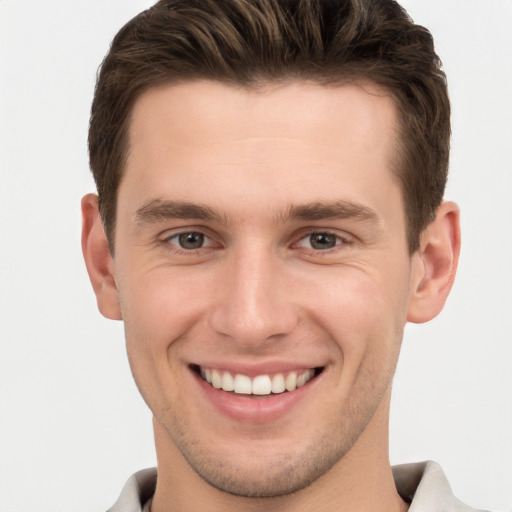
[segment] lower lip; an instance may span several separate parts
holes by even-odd
[[[274,421],[284,416],[292,410],[306,395],[318,377],[313,378],[309,382],[293,391],[265,396],[249,395],[238,395],[234,393],[215,388],[202,379],[202,378],[194,372],[194,376],[207,400],[219,411],[224,415],[241,422],[248,423],[265,423]]]

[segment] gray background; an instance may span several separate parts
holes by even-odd
[[[126,20],[152,3],[146,0],[89,0],[83,3],[66,0],[0,0],[0,512],[100,512],[112,504],[130,473],[155,463],[150,414],[138,395],[125,358],[122,325],[100,318],[80,255],[80,196],[95,189],[88,171],[86,144],[88,114],[97,68],[114,34]],[[391,455],[393,463],[431,458],[441,462],[457,496],[475,506],[512,512],[512,173],[510,155],[512,140],[512,0],[403,0],[403,4],[416,21],[432,29],[449,78],[453,108],[453,149],[448,197],[462,206],[463,248],[458,279],[444,312],[430,324],[408,327],[395,385],[391,425]]]

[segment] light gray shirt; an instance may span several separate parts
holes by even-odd
[[[419,463],[398,465],[393,467],[393,473],[397,490],[403,499],[411,503],[409,512],[477,512],[472,508],[466,505],[453,496],[450,486],[441,468],[436,462],[428,461]],[[127,482],[118,500],[108,512],[147,512],[148,504],[155,490],[157,472],[154,468],[140,471],[134,474]]]

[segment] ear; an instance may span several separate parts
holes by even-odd
[[[115,277],[115,267],[99,212],[98,197],[95,193],[84,196],[81,203],[82,215],[82,250],[87,269],[97,300],[98,308],[102,315],[109,319],[122,320]]]
[[[409,303],[407,321],[419,323],[427,322],[439,314],[443,308],[454,281],[460,252],[460,216],[458,206],[451,202],[444,202],[437,210],[435,220],[427,226],[420,237],[420,246],[418,250],[413,256],[411,297]]]

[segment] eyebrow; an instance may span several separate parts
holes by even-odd
[[[303,205],[291,206],[284,218],[301,220],[306,221],[314,221],[328,219],[348,219],[365,222],[377,222],[379,218],[376,212],[367,206],[349,201],[342,200],[334,202],[316,202]]]
[[[194,219],[209,222],[215,222],[221,224],[227,224],[227,218],[209,207],[204,205],[181,201],[154,199],[145,204],[135,212],[135,219],[137,223],[141,225],[150,224],[170,219]]]
[[[228,223],[229,217],[218,212],[209,206],[182,201],[154,199],[146,203],[135,212],[135,220],[140,225],[150,224],[171,219],[191,219],[209,222],[213,222],[224,225]],[[291,205],[286,212],[278,215],[277,219],[282,222],[290,220],[315,221],[327,219],[349,219],[362,222],[378,222],[379,217],[375,211],[364,205],[344,200],[332,202],[314,202],[301,205]]]

